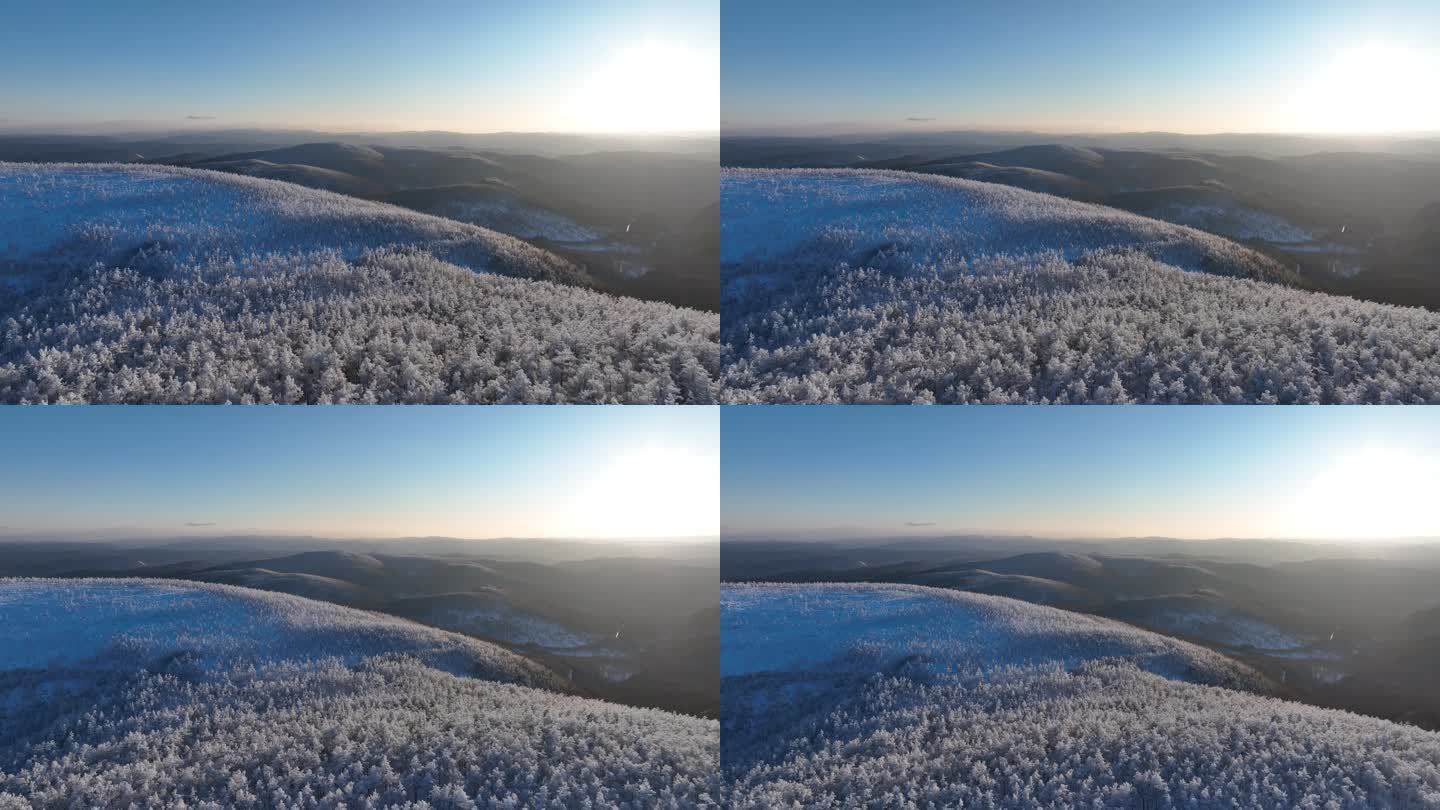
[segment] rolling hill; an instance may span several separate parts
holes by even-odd
[[[1094,402],[1233,403],[1440,402],[1440,314],[1297,290],[1294,272],[1269,257],[1212,234],[1112,209],[989,183],[904,172],[856,170],[725,170],[722,174],[723,398],[731,402]]]
[[[1159,540],[1048,541],[1053,549],[1003,556],[954,540],[844,548],[811,543],[808,558],[793,550],[778,567],[755,555],[748,544],[728,544],[726,581],[857,582],[917,585],[1005,597],[1096,615],[1200,645],[1241,661],[1284,686],[1288,698],[1314,706],[1344,710],[1440,731],[1440,700],[1431,684],[1431,673],[1440,657],[1440,634],[1431,630],[1440,609],[1435,607],[1435,582],[1440,573],[1431,545],[1309,545],[1291,542],[1288,551],[1246,541],[1206,541],[1208,548]]]
[[[1102,807],[1423,807],[1440,799],[1440,734],[1270,697],[1275,686],[1245,666],[1202,648],[1115,622],[1000,598],[911,586],[875,585],[738,585],[722,588],[722,766],[731,806],[739,808],[871,806]]]
[[[110,164],[0,164],[0,216],[8,225],[0,241],[0,330],[0,402],[712,402],[718,368],[717,315],[597,292],[573,263],[514,238],[468,224],[285,183],[201,170]]]
[[[0,806],[292,806],[519,806],[672,807],[715,806],[717,729],[713,722],[654,710],[629,708],[566,694],[566,680],[523,657],[486,643],[384,616],[294,597],[225,586],[157,580],[9,580],[0,583]]]
[[[700,558],[668,559],[649,551],[603,547],[608,555],[576,560],[505,559],[455,548],[443,554],[391,553],[323,549],[278,556],[236,558],[212,542],[187,546],[190,556],[178,562],[113,566],[108,551],[87,558],[80,548],[67,555],[69,567],[25,565],[25,548],[1,549],[0,576],[38,574],[65,577],[146,577],[229,585],[293,595],[381,613],[488,642],[544,664],[585,694],[630,705],[711,717],[718,716],[718,691],[713,687],[714,669],[703,664],[719,655],[716,566]]]
[[[1376,301],[1440,309],[1440,286],[1435,283],[1433,250],[1428,249],[1424,210],[1437,203],[1440,164],[1430,155],[1346,149],[1316,142],[1313,151],[1304,155],[1238,154],[1212,150],[1164,148],[1092,148],[1051,142],[977,154],[908,154],[881,160],[852,162],[854,168],[887,168],[997,182],[1089,202],[1103,203],[1142,215],[1194,227],[1245,243],[1294,269],[1310,288]]]
[[[273,149],[204,156],[163,158],[156,162],[281,180],[385,202],[479,226],[520,238],[564,257],[596,285],[610,292],[714,311],[718,301],[718,280],[714,271],[718,253],[718,166],[703,156],[651,151],[613,149],[582,154],[544,156],[462,148],[406,148],[338,142],[313,142]]]

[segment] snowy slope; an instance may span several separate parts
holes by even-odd
[[[899,671],[928,673],[985,672],[1016,665],[1056,662],[1069,666],[1104,658],[1124,658],[1147,670],[1173,678],[1252,689],[1266,689],[1264,679],[1250,669],[1209,650],[1117,622],[1006,598],[910,585],[856,584],[800,585],[770,584],[721,586],[722,677],[763,672],[873,673]]]
[[[3,260],[43,273],[48,267],[112,260],[117,253],[151,246],[168,266],[181,266],[217,257],[238,261],[250,256],[277,253],[287,256],[328,249],[351,261],[370,249],[399,245],[427,246],[438,258],[460,263],[474,270],[576,283],[585,281],[578,270],[563,260],[516,239],[484,229],[395,207],[279,182],[203,170],[121,164],[4,164],[0,164],[0,214],[5,224]]]
[[[722,283],[724,396],[728,401],[1049,402],[1440,402],[1440,314],[1296,290],[1292,274],[1269,258],[1214,235],[1112,209],[993,184],[900,172],[843,170],[727,170],[722,173]]]
[[[1177,595],[1120,600],[1108,606],[1108,614],[1112,617],[1145,626],[1166,633],[1231,648],[1244,648],[1276,652],[1299,650],[1310,643],[1298,633],[1232,608],[1220,599],[1201,594]]]
[[[1311,242],[1315,234],[1275,214],[1236,204],[1196,204],[1172,203],[1155,208],[1150,215],[1164,220],[1202,229],[1237,239],[1283,244],[1294,244]]]
[[[201,170],[125,165],[0,163],[0,401],[248,402],[392,401],[417,402],[705,401],[713,398],[718,365],[718,316],[598,293],[574,264],[524,242],[476,226],[281,182]]]
[[[526,202],[503,184],[498,182],[486,185],[455,186],[393,193],[388,199],[396,203],[452,219],[473,224],[528,240],[542,239],[554,242],[582,244],[601,240],[602,233],[567,216]]]
[[[908,586],[824,585],[725,586],[722,591],[722,763],[732,807],[985,807],[1008,808],[1315,807],[1432,807],[1440,805],[1440,734],[1341,712],[1295,704],[1229,686],[1267,689],[1248,669],[1215,653],[1126,625],[1000,598]]]
[[[191,664],[206,671],[223,671],[238,664],[272,666],[334,657],[350,665],[374,656],[402,654],[414,657],[431,667],[456,674],[554,688],[563,686],[556,675],[526,659],[489,644],[396,618],[299,597],[217,584],[140,579],[0,579],[0,670],[62,668],[73,670],[126,671],[183,653]]]
[[[574,651],[585,647],[594,641],[586,633],[528,611],[510,602],[499,593],[471,593],[441,594],[403,599],[389,606],[391,611],[445,629],[513,645],[545,648],[553,652]]]
[[[552,672],[493,645],[385,616],[289,596],[226,586],[155,580],[0,580],[0,807],[105,806],[391,806],[513,806],[676,807],[713,806],[718,730],[713,722],[571,696]]]
[[[722,174],[723,243],[721,260],[728,266],[777,260],[825,267],[867,253],[914,268],[991,254],[1022,256],[1052,253],[1073,261],[1094,250],[1126,246],[1185,269],[1251,278],[1289,279],[1284,269],[1259,254],[1213,235],[1113,209],[996,184],[901,172],[842,170],[725,170]]]

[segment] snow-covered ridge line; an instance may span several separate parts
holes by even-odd
[[[440,258],[470,258],[472,270],[581,284],[586,280],[573,264],[522,240],[483,227],[387,204],[281,181],[212,170],[156,165],[115,163],[0,163],[0,211],[9,223],[0,238],[0,260],[20,264],[53,260],[42,254],[60,248],[73,251],[76,236],[95,242],[156,242],[173,253],[177,264],[213,261],[221,256],[236,260],[272,252],[290,252],[291,240],[323,240],[350,260],[367,250],[427,240],[483,246],[488,256],[468,248],[469,256],[444,256]],[[285,221],[288,232],[275,233],[274,220]],[[484,259],[501,259],[499,266]]]
[[[134,176],[161,179],[183,177],[245,189],[281,204],[294,205],[293,213],[300,215],[323,213],[323,202],[344,207],[354,212],[363,212],[408,219],[445,228],[467,229],[514,245],[535,248],[522,240],[482,226],[427,214],[391,204],[284,181],[216,170],[159,164],[103,162],[13,162],[0,160],[0,172],[22,177],[30,173],[39,178],[58,172],[73,172],[82,174],[120,172]],[[304,206],[307,197],[317,205],[311,207]]]
[[[1203,647],[1112,620],[1004,597],[916,585],[824,582],[818,583],[723,583],[721,591],[722,641],[721,677],[780,671],[872,674],[902,667],[943,676],[961,673],[980,675],[1006,667],[1059,662],[1068,667],[1119,657],[1165,677],[1264,692],[1272,685],[1255,670]]]
[[[1294,282],[1296,277],[1279,264],[1250,249],[1197,228],[1144,217],[1124,210],[1000,184],[946,176],[890,170],[836,169],[722,169],[721,173],[723,220],[722,265],[741,265],[780,257],[787,262],[830,261],[830,256],[818,257],[822,246],[832,251],[873,250],[869,258],[918,266],[943,265],[987,255],[1018,256],[1047,252],[1074,261],[1090,251],[1123,244],[1190,270],[1269,281]]]
[[[222,671],[235,665],[274,666],[332,658],[352,664],[377,655],[405,654],[433,667],[456,674],[552,689],[566,689],[554,672],[499,646],[391,616],[291,595],[222,584],[151,578],[0,578],[0,671],[61,666],[81,670],[125,670],[183,652],[201,671]]]

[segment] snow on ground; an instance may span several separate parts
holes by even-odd
[[[1267,257],[1212,234],[1111,209],[993,184],[900,172],[841,170],[732,170],[722,170],[722,396],[729,402],[1141,402],[1247,403],[1440,402],[1440,314],[1294,289],[1294,274]]]
[[[528,240],[538,238],[561,243],[589,243],[602,239],[601,233],[594,229],[580,224],[561,214],[523,203],[511,194],[499,192],[487,199],[471,199],[451,201],[437,206],[432,213],[477,225]]]
[[[1310,242],[1315,237],[1311,232],[1275,214],[1239,205],[1214,205],[1173,203],[1158,207],[1147,213],[1156,218],[1201,229],[1236,239],[1262,241],[1282,245]]]
[[[437,258],[462,264],[472,270],[571,282],[583,280],[575,268],[557,257],[501,233],[400,208],[279,182],[203,170],[123,164],[0,164],[0,217],[6,224],[0,261],[41,268],[113,260],[117,252],[149,249],[168,266],[182,266],[219,258],[237,261],[264,254],[302,254],[324,249],[351,261],[371,249],[400,245],[426,245]]]
[[[216,584],[142,579],[0,579],[0,670],[35,669],[128,670],[183,653],[191,664],[207,671],[221,671],[237,665],[271,666],[333,657],[350,665],[377,655],[405,654],[445,671],[541,686],[559,685],[558,677],[524,658],[490,644],[388,616],[282,594]]]
[[[1287,278],[1284,269],[1256,253],[1214,235],[1121,211],[997,184],[903,172],[840,170],[726,170],[722,172],[722,262],[728,272],[777,259],[798,266],[823,266],[861,256],[914,270],[986,255],[1056,255],[1072,261],[1093,250],[1126,246],[1182,268],[1253,278]]]
[[[1281,246],[1286,252],[1297,253],[1311,253],[1345,255],[1358,255],[1361,251],[1355,247],[1328,242],[1305,245],[1285,245]]]
[[[1263,679],[1251,670],[1204,648],[1113,621],[1001,597],[919,586],[879,584],[829,584],[819,585],[751,584],[721,586],[721,677],[766,672],[876,673],[901,667],[938,674],[968,671],[986,672],[1010,666],[1054,661],[1071,666],[1098,659],[1121,657],[1145,669],[1172,677],[1261,688]]]
[[[1267,653],[1270,657],[1304,660],[1327,661],[1336,662],[1345,660],[1346,655],[1338,650],[1319,647],[1309,647],[1307,648],[1271,651]]]
[[[713,403],[719,371],[718,315],[595,292],[576,265],[517,239],[464,223],[270,180],[200,170],[112,164],[0,164],[0,339],[0,402],[336,402]]]
[[[589,645],[592,641],[562,625],[497,602],[490,607],[453,607],[437,609],[428,617],[428,621],[438,626],[511,644],[543,647],[558,652],[566,652]]]
[[[1218,608],[1206,610],[1160,610],[1146,617],[1146,623],[1168,633],[1174,633],[1234,647],[1246,647],[1269,651],[1295,650],[1306,646],[1307,642],[1269,623]]]
[[[101,807],[265,807],[548,808],[719,807],[718,723],[661,711],[627,707],[551,691],[564,688],[550,671],[490,644],[392,618],[285,595],[224,586],[157,580],[6,580],[0,580],[0,808]]]
[[[948,807],[1029,808],[1361,808],[1440,807],[1440,733],[1288,702],[1215,684],[1245,685],[1247,669],[1209,651],[1115,622],[1010,600],[910,586],[818,585],[722,585],[722,765],[729,806],[737,808]]]

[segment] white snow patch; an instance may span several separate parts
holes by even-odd
[[[458,608],[446,608],[436,611],[433,617],[434,623],[446,628],[517,645],[537,646],[566,651],[587,646],[591,640],[557,623],[512,608],[501,603],[490,607]]]
[[[1166,632],[1177,633],[1232,646],[1242,646],[1265,650],[1293,650],[1306,646],[1305,641],[1270,624],[1253,618],[1237,615],[1227,610],[1217,609],[1201,610],[1164,610],[1147,617],[1147,622]]]
[[[1201,229],[1235,239],[1263,241],[1285,246],[1313,241],[1314,236],[1312,232],[1278,215],[1238,205],[1190,204],[1172,203],[1158,207],[1150,212],[1156,218]]]

